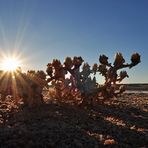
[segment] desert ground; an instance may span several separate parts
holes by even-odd
[[[95,148],[106,147],[137,148],[144,148],[148,147],[148,94],[141,93],[135,94],[126,94],[126,93],[111,103],[106,102],[103,104],[97,104],[94,106],[89,108],[69,105],[65,104],[59,104],[50,102],[41,106],[37,108],[25,108],[15,105],[11,99],[5,101],[0,103],[0,148],[33,148],[31,147],[39,148],[53,147],[54,148]]]

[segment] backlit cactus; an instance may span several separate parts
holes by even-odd
[[[22,100],[25,106],[34,106],[39,105],[43,103],[43,98],[42,91],[45,86],[47,86],[46,77],[46,73],[45,75],[44,71],[38,71],[30,70],[26,72],[28,73],[21,73],[23,72],[19,69],[16,70],[16,71],[12,73],[10,72],[3,72],[3,77],[0,77],[0,89],[1,99],[4,101],[7,95],[11,95],[14,100],[17,103],[18,100]]]
[[[60,61],[57,62],[56,67],[55,66],[54,61],[52,64],[47,64],[47,73],[49,76],[48,82],[52,82],[53,80],[57,85],[60,81],[60,87],[55,85],[54,86],[59,97],[64,97],[65,101],[66,101],[66,97],[65,92],[69,94],[73,101],[76,101],[76,97],[78,94],[81,99],[82,103],[86,104],[89,102],[91,102],[89,98],[96,97],[96,99],[100,97],[104,97],[104,99],[115,97],[119,94],[123,93],[125,91],[125,87],[123,86],[117,87],[115,83],[120,82],[127,77],[128,77],[128,75],[126,71],[122,71],[118,72],[120,69],[129,67],[130,68],[140,63],[140,56],[137,52],[131,56],[131,64],[125,63],[125,60],[120,52],[119,52],[115,54],[115,59],[113,65],[112,64],[108,62],[108,57],[105,55],[100,55],[99,60],[100,64],[95,63],[92,67],[87,63],[82,63],[85,61],[80,57],[74,57],[73,59],[69,57],[66,58],[63,64],[62,65]],[[96,80],[96,73],[99,72],[105,79],[104,85],[99,85],[97,81]],[[54,71],[58,71],[49,75],[49,65],[50,65],[50,68],[53,67]],[[68,72],[70,76],[70,77],[65,79],[64,74],[65,76]],[[59,74],[57,78],[56,73],[60,73]],[[82,66],[81,70],[80,66]]]
[[[27,73],[21,73],[23,72],[18,73],[18,71],[15,75],[16,86],[17,94],[23,101],[24,103],[24,105],[29,106],[34,106],[39,105],[43,103],[43,98],[42,91],[45,86],[47,86],[47,83],[45,79],[46,79],[46,73],[45,75],[44,71],[34,71],[30,70],[32,71],[27,71]]]
[[[125,86],[120,86],[116,84],[119,83],[128,76],[127,72],[124,70],[121,71],[122,68],[131,68],[139,63],[140,63],[140,56],[138,53],[134,53],[131,57],[131,63],[125,63],[125,59],[123,58],[122,54],[118,52],[115,57],[113,64],[109,63],[109,58],[105,55],[100,55],[99,60],[100,63],[96,63],[91,66],[83,60],[81,56],[77,57],[70,58],[72,57],[66,57],[62,65],[61,60],[55,59],[50,63],[47,64],[46,75],[44,71],[38,71],[30,70],[25,73],[22,72],[20,67],[13,73],[0,71],[0,88],[1,98],[4,99],[7,95],[11,95],[15,98],[21,98],[26,106],[30,106],[35,105],[39,105],[43,103],[43,97],[42,92],[44,87],[51,85],[52,90],[54,93],[50,93],[52,98],[60,102],[72,102],[76,104],[83,104],[85,105],[94,103],[93,102],[94,99],[99,101],[102,96],[105,100],[109,98],[117,97],[117,96],[125,91]],[[97,81],[97,73],[101,74],[105,78],[104,84],[100,85]]]

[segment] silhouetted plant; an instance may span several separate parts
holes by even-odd
[[[105,99],[116,97],[125,91],[125,86],[118,86],[117,83],[119,83],[128,76],[127,72],[123,70],[119,71],[123,68],[131,68],[139,63],[140,63],[140,56],[138,53],[134,53],[131,57],[131,63],[125,63],[125,59],[123,57],[121,53],[116,53],[115,58],[113,64],[108,62],[109,58],[105,55],[100,55],[99,60],[99,64],[95,63],[92,67],[87,63],[83,60],[81,56],[77,57],[70,58],[72,57],[66,57],[63,64],[57,59],[53,59],[52,63],[48,63],[46,71],[47,75],[42,71],[37,71],[31,70],[26,73],[22,72],[20,66],[16,71],[12,72],[8,72],[0,71],[0,94],[3,101],[7,95],[10,95],[17,100],[17,98],[23,99],[24,105],[28,106],[39,105],[43,103],[43,97],[42,92],[44,87],[49,83],[52,87],[52,92],[49,92],[52,98],[60,102],[68,102],[85,105],[92,104],[94,100],[98,100],[103,97]],[[104,85],[99,85],[95,78],[97,77],[96,73],[101,74],[105,79]]]
[[[17,70],[13,72],[9,71],[8,72],[0,71],[0,88],[1,100],[4,101],[5,101],[6,96],[10,95],[11,96],[13,97],[13,100],[17,102],[17,100],[18,102],[21,98],[25,106],[28,106],[39,105],[43,103],[43,98],[42,91],[45,86],[47,86],[46,78],[46,74],[42,71],[35,71],[31,70],[26,72],[28,73],[23,73],[21,70],[21,68],[18,68]]]
[[[125,71],[120,71],[120,73],[118,73],[119,70],[123,68],[127,68],[127,67],[131,68],[139,63],[140,63],[140,56],[138,53],[134,53],[131,57],[131,62],[130,64],[126,63],[121,53],[116,53],[115,58],[113,64],[109,63],[108,61],[108,57],[105,55],[100,55],[99,60],[100,64],[99,65],[95,63],[92,68],[90,67],[88,63],[82,63],[85,61],[80,57],[74,57],[73,59],[69,57],[66,57],[64,62],[62,65],[59,60],[55,59],[51,62],[53,63],[48,63],[46,71],[49,77],[47,81],[51,83],[56,92],[54,96],[56,99],[60,100],[69,101],[69,95],[71,100],[72,98],[75,102],[76,101],[76,97],[81,98],[82,105],[83,104],[92,104],[93,99],[96,98],[102,97],[105,99],[115,97],[119,94],[123,93],[125,90],[124,86],[117,87],[116,83],[118,82],[119,83],[128,76],[127,72]],[[105,81],[103,85],[99,85],[96,81],[96,73],[99,72],[104,78],[105,76]],[[66,78],[66,74],[69,74],[69,78]],[[83,67],[80,69],[81,65]]]
[[[39,105],[43,103],[43,97],[42,92],[43,88],[47,85],[46,82],[46,74],[42,71],[36,71],[38,72],[31,70],[29,71],[27,71],[27,73],[18,72],[15,74],[15,78],[17,89],[16,87],[18,95],[18,96],[23,99],[24,105],[28,106]]]
[[[105,82],[103,88],[104,88],[103,97],[107,97],[106,98],[110,97],[117,96],[117,94],[119,94],[123,92],[123,88],[122,86],[116,94],[115,92],[117,89],[116,83],[119,82],[121,82],[124,78],[129,77],[126,71],[120,71],[119,75],[118,72],[118,71],[123,68],[127,68],[127,67],[131,68],[139,63],[140,63],[140,55],[138,53],[134,53],[131,57],[131,64],[125,63],[125,59],[123,57],[121,53],[116,53],[113,65],[107,61],[109,59],[105,56],[100,56],[99,60],[101,64],[99,66],[98,70],[105,78]],[[106,62],[103,63],[103,57]],[[113,88],[114,90],[110,92]]]

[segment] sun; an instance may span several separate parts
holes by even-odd
[[[2,69],[5,71],[15,71],[19,66],[20,68],[20,62],[17,58],[11,57],[5,57],[5,59],[3,59],[2,64]]]

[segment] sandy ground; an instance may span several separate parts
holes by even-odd
[[[50,103],[51,104],[46,104],[37,108],[21,108],[13,104],[13,102],[8,101],[4,103],[0,102],[0,148],[32,148],[30,147],[39,148],[48,148],[52,147],[57,148],[96,148],[105,147],[138,148],[144,148],[148,147],[148,94],[123,94],[125,95],[119,98],[111,104],[108,103],[95,105],[93,108],[83,108],[64,104],[60,104],[62,105]]]

